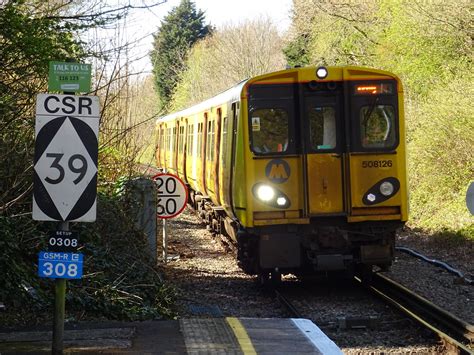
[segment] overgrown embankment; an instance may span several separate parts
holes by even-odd
[[[72,223],[70,229],[78,233],[84,261],[83,279],[70,281],[67,285],[66,316],[69,320],[112,319],[129,320],[170,318],[174,315],[172,310],[174,291],[163,282],[150,255],[144,234],[134,226],[133,217],[132,202],[122,197],[98,194],[98,217],[96,223]],[[0,280],[0,301],[5,304],[6,310],[0,313],[0,322],[1,326],[43,324],[53,318],[54,292],[54,280],[38,278],[37,271],[38,250],[46,250],[48,236],[56,227],[55,223],[39,223],[31,220],[30,214],[20,216],[0,217],[0,227],[2,231],[0,262],[2,273]]]
[[[40,323],[52,318],[54,281],[37,277],[38,252],[46,249],[47,236],[57,228],[57,224],[33,221],[31,215],[33,170],[35,98],[37,94],[47,92],[48,64],[50,60],[63,61],[70,58],[78,62],[95,63],[92,94],[100,96],[101,116],[99,143],[99,185],[97,223],[71,223],[72,231],[78,232],[84,256],[84,275],[82,279],[68,282],[66,317],[72,319],[106,318],[111,319],[134,319],[172,317],[172,292],[159,277],[151,258],[147,256],[144,235],[135,226],[128,202],[115,193],[114,185],[120,176],[130,177],[135,167],[134,160],[137,150],[132,143],[136,137],[130,126],[137,127],[139,123],[131,120],[130,96],[133,90],[127,70],[122,70],[119,63],[109,64],[125,47],[100,52],[100,43],[89,44],[82,41],[80,35],[87,31],[113,24],[126,16],[130,6],[105,11],[101,4],[83,6],[83,2],[70,1],[41,2],[30,0],[6,0],[0,7],[0,250],[0,301],[6,308],[0,311],[0,326]]]
[[[388,70],[400,76],[404,85],[408,148],[408,169],[410,188],[410,226],[437,232],[446,232],[463,235],[474,240],[474,219],[465,206],[466,191],[470,182],[474,180],[474,101],[472,57],[472,36],[470,2],[466,0],[457,0],[449,3],[439,0],[429,2],[394,0],[342,2],[338,1],[294,0],[294,9],[290,40],[285,50],[290,65],[351,65],[368,66]]]

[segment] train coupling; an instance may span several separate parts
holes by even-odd
[[[352,255],[336,254],[320,255],[316,255],[312,253],[308,253],[314,255],[308,255],[310,260],[313,262],[313,266],[316,271],[332,271],[343,270],[347,269],[350,264],[352,263],[353,259]]]
[[[364,245],[360,247],[360,253],[361,263],[366,264],[383,265],[387,265],[391,264],[393,256],[393,250],[392,245],[389,244],[385,245]]]

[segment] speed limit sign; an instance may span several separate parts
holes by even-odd
[[[158,218],[165,219],[172,218],[180,214],[185,208],[188,197],[188,191],[186,186],[180,178],[172,174],[166,173],[161,173],[154,176],[153,179],[157,186],[158,191],[157,202],[157,214]]]

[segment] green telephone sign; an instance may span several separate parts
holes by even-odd
[[[91,84],[91,65],[87,64],[67,62],[57,62],[53,61],[49,63],[49,70],[48,91],[85,92],[90,92]]]

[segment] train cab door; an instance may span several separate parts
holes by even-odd
[[[330,90],[315,90],[309,87],[303,88],[302,99],[302,122],[301,133],[303,137],[304,151],[304,167],[306,180],[305,185],[307,189],[306,194],[307,198],[305,209],[308,216],[333,215],[339,215],[345,213],[344,198],[343,137],[343,96],[341,87],[336,86]]]
[[[203,168],[202,173],[203,191],[208,195],[212,194],[213,190],[209,183],[211,181],[210,177],[211,171],[211,164],[209,160],[209,151],[212,145],[210,138],[211,119],[207,111],[204,114],[203,128],[202,137],[203,141],[202,156],[202,164]]]
[[[351,81],[349,86],[350,92],[350,119],[352,123],[351,151],[348,155],[348,165],[350,169],[350,199],[349,207],[351,215],[355,217],[366,214],[373,208],[379,208],[377,214],[400,215],[406,195],[405,191],[398,193],[402,187],[401,182],[405,181],[404,170],[404,160],[396,153],[400,140],[398,99],[396,80],[385,79],[365,81]]]
[[[185,131],[186,123],[184,119],[178,121],[177,128],[177,132],[178,136],[177,138],[176,169],[177,173],[180,178],[186,180],[185,173],[185,162],[186,164],[185,157]]]
[[[221,137],[222,115],[222,109],[218,107],[215,122],[213,136],[214,134],[214,146],[213,161],[214,183],[214,188],[216,200],[219,205],[222,205],[220,190],[220,177],[222,174],[220,163],[220,157]]]
[[[207,121],[206,149],[205,156],[205,182],[207,190],[207,194],[215,198],[216,196],[216,168],[215,164],[216,144],[216,118],[211,116]]]

